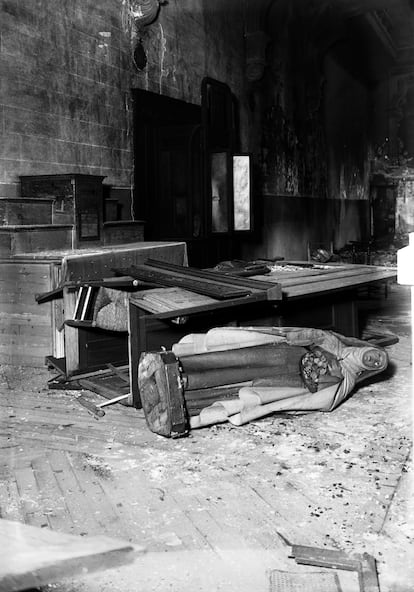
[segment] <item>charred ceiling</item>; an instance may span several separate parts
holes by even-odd
[[[401,73],[407,72],[414,67],[414,0],[336,0],[248,0],[246,4],[246,30],[248,34],[261,30],[266,34],[269,40],[276,39],[296,29],[297,33],[311,39],[319,49],[321,57],[329,51],[352,75],[367,84],[373,84],[386,78],[396,72]]]

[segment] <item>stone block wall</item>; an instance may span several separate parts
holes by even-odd
[[[131,32],[131,40],[133,47],[140,38],[147,62],[144,69],[133,68],[132,79],[132,87],[146,90],[198,105],[201,103],[201,84],[204,77],[209,77],[227,84],[237,99],[239,106],[241,145],[245,151],[249,148],[247,120],[248,114],[246,91],[244,34],[245,30],[243,7],[238,0],[170,0],[161,7],[158,18],[153,24]]]
[[[239,93],[242,85],[243,41],[241,10],[234,12],[217,0],[170,1],[162,7],[157,20],[140,31],[136,30],[131,14],[129,0],[69,0],[63,3],[52,0],[0,0],[0,196],[12,197],[19,194],[17,177],[22,174],[86,173],[106,176],[105,184],[128,186],[132,183],[133,156],[131,87],[142,88],[199,104],[201,80],[206,75],[228,83],[234,92]],[[139,34],[147,56],[147,65],[143,72],[134,67],[132,55]]]
[[[267,70],[263,81],[250,87],[246,79],[245,38],[246,25],[243,4],[240,0],[170,0],[161,6],[158,17],[152,24],[137,30],[130,12],[131,0],[66,0],[0,0],[0,197],[19,196],[19,175],[65,173],[85,173],[105,176],[105,184],[130,188],[133,182],[133,111],[131,88],[140,88],[196,104],[201,102],[201,81],[206,76],[228,84],[239,103],[240,150],[253,152],[257,181],[255,187],[257,199],[264,201],[263,217],[270,226],[269,233],[271,242],[282,240],[290,242],[292,234],[279,226],[273,196],[297,196],[301,203],[309,198],[343,199],[343,193],[327,189],[337,186],[341,171],[359,182],[344,197],[359,197],[365,183],[363,164],[356,177],[354,168],[337,163],[334,181],[328,175],[328,153],[322,133],[322,86],[313,46],[301,40],[301,30],[283,28],[277,42],[269,47]],[[133,52],[138,39],[145,53],[146,67],[140,70],[134,65]],[[263,251],[267,249],[267,232],[260,243]],[[358,163],[364,160],[364,150],[358,155]],[[347,233],[353,236],[356,228],[352,225]],[[335,157],[344,160],[339,152]]]
[[[129,53],[129,44],[122,22],[122,2],[106,0],[97,3],[92,0],[74,0],[58,3],[51,0],[3,0],[0,4],[0,68],[2,73],[0,95],[0,195],[9,196],[18,195],[18,175],[23,174],[48,174],[74,172],[106,175],[108,183],[129,184],[132,166],[130,115],[127,106],[130,78],[125,56]]]

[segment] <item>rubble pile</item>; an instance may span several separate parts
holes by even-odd
[[[391,237],[387,237],[367,242],[355,242],[349,243],[335,253],[335,260],[343,263],[364,264],[389,267],[397,267],[397,251],[408,244],[408,234],[404,233],[399,233]]]

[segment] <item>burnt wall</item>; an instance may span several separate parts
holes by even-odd
[[[132,162],[129,114],[127,107],[130,79],[127,67],[129,50],[129,44],[123,25],[123,3],[115,1],[74,0],[56,3],[52,0],[3,0],[0,5],[1,49],[0,53],[1,89],[0,195],[12,195],[18,192],[17,181],[20,174],[48,174],[74,172],[106,175],[108,183],[129,184]]]
[[[366,240],[369,236],[368,211],[370,160],[374,143],[373,132],[374,124],[385,119],[384,92],[374,94],[375,85],[358,62],[359,51],[352,48],[355,41],[351,30],[338,14],[300,2],[281,0],[273,5],[268,15],[267,28],[269,35],[264,78],[249,89],[252,148],[257,168],[256,198],[262,201],[262,234],[254,245],[250,244],[244,251],[253,250],[256,256],[280,255],[289,258],[306,258],[308,241],[329,244],[332,240],[336,249],[353,240]],[[372,117],[377,99],[376,122]]]
[[[288,259],[303,260],[307,258],[308,245],[321,246],[329,249],[332,244],[335,249],[339,248],[353,240],[358,241],[362,236],[366,236],[369,228],[369,202],[365,200],[339,200],[311,198],[305,198],[298,196],[286,196],[266,195],[264,199],[264,209],[266,213],[262,227],[262,237],[260,242],[246,246],[244,250],[244,256],[255,258],[265,257],[270,258],[278,256]]]
[[[117,186],[131,186],[133,169],[131,88],[144,89],[199,105],[201,81],[206,76],[228,83],[240,106],[240,149],[253,152],[255,171],[255,200],[262,205],[263,232],[255,244],[248,242],[245,250],[255,250],[259,254],[283,250],[286,256],[306,256],[303,247],[299,255],[296,245],[305,245],[307,235],[321,242],[331,240],[333,233],[338,248],[349,240],[363,239],[365,224],[356,219],[365,206],[349,202],[365,201],[367,182],[366,162],[369,149],[366,115],[371,109],[369,93],[363,82],[331,54],[330,35],[335,29],[322,13],[316,15],[300,12],[306,3],[278,1],[260,25],[268,35],[264,77],[254,83],[246,80],[245,28],[256,23],[245,21],[244,4],[236,0],[170,0],[161,6],[158,17],[152,24],[136,29],[130,9],[131,0],[72,0],[65,2],[50,0],[0,0],[0,196],[18,195],[18,175],[78,172],[106,176],[105,183]],[[140,40],[140,54],[133,54]],[[329,202],[346,201],[336,205]]]
[[[323,78],[322,65],[318,49],[310,35],[306,19],[296,17],[289,15],[277,14],[274,37],[269,39],[267,51],[267,67],[262,81],[251,90],[252,102],[252,111],[259,109],[261,114],[255,114],[255,119],[261,130],[261,135],[256,137],[259,163],[264,194],[313,196],[320,197],[327,197],[327,153],[323,125]]]
[[[324,93],[324,125],[327,148],[327,160],[329,164],[328,195],[333,198],[350,199],[368,199],[369,191],[369,163],[368,156],[371,142],[368,138],[370,117],[369,111],[371,102],[368,87],[349,73],[329,55],[324,59],[324,74],[325,78]]]
[[[243,32],[242,11],[232,9],[233,1],[226,2],[226,8],[217,0],[196,0],[184,4],[179,0],[171,0],[162,6],[155,22],[137,31],[130,8],[130,0],[73,0],[58,3],[54,0],[0,0],[0,197],[18,195],[18,176],[25,174],[86,173],[106,176],[104,183],[119,186],[131,185],[133,168],[131,88],[140,88],[199,104],[201,80],[205,75],[228,83],[235,94],[240,96],[243,83]],[[137,39],[141,38],[147,64],[141,71],[134,65],[133,54]]]

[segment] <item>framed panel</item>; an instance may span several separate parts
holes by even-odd
[[[237,232],[247,232],[252,230],[252,198],[251,165],[251,156],[248,154],[234,154],[232,158],[233,188],[233,229]]]

